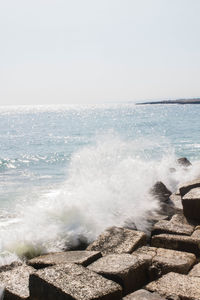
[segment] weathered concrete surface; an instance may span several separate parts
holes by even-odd
[[[12,263],[8,265],[4,265],[0,266],[0,273],[3,272],[5,272],[13,269],[14,268],[19,267],[17,266],[21,266],[24,264],[20,261],[16,261],[12,262]]]
[[[196,258],[194,254],[190,253],[177,251],[173,250],[158,248],[157,253],[157,255],[153,258],[152,262],[161,268],[162,274],[165,274],[169,272],[175,272],[179,273],[186,274],[195,263],[196,262]]]
[[[152,231],[152,235],[154,235],[164,233],[169,233],[183,235],[188,235],[190,236],[193,232],[195,228],[195,226],[190,223],[182,214],[177,214],[172,217],[170,221],[164,220],[162,220],[156,223],[153,228]]]
[[[140,248],[136,251],[132,253],[133,256],[137,256],[140,259],[146,260],[149,264],[148,274],[149,280],[153,280],[158,277],[169,272],[175,272],[185,274],[189,273],[188,272],[195,263],[196,259],[195,255],[191,253],[183,252],[172,250],[160,248],[144,246]]]
[[[195,265],[191,270],[188,275],[191,276],[196,277],[200,277],[200,263],[199,263]]]
[[[192,189],[182,197],[182,202],[184,215],[189,218],[194,219],[200,221],[200,188],[198,187]]]
[[[137,291],[136,291],[131,294],[126,296],[126,297],[123,298],[123,300],[164,300],[166,299],[160,296],[160,295],[156,293],[152,293],[146,290],[142,289]]]
[[[199,241],[200,244],[200,228],[196,227],[199,228],[195,230],[191,236],[193,238]]]
[[[170,199],[172,202],[177,212],[177,213],[181,213],[183,209],[181,196],[176,194],[172,194],[171,196],[170,194]]]
[[[194,253],[197,257],[198,256],[200,255],[200,239],[198,238],[193,237],[193,233],[192,236],[177,235],[171,234],[160,234],[158,235],[154,235],[151,240],[151,246],[162,248],[171,249],[181,251]]]
[[[37,269],[43,268],[48,266],[52,266],[58,264],[69,263],[73,263],[80,264],[84,266],[88,266],[91,263],[98,259],[102,256],[100,252],[94,251],[66,251],[68,252],[63,252],[51,253],[34,258],[28,261],[28,264],[32,266]]]
[[[130,255],[134,256],[138,257],[137,258],[141,260],[145,260],[150,265],[152,264],[152,260],[157,254],[157,249],[159,248],[154,247],[145,246],[141,247],[135,251]]]
[[[171,272],[165,275],[159,279],[153,282],[149,283],[146,287],[146,289],[153,292],[157,292],[161,295],[165,296],[169,296],[173,294],[178,296],[183,300],[199,300],[200,298],[200,278],[196,277],[192,277],[185,275],[180,274]]]
[[[30,300],[63,300],[65,299],[88,300],[96,299],[94,300],[110,300],[114,299],[117,300],[122,298],[122,289],[120,285],[104,278],[103,277],[80,265],[72,264],[65,264],[61,265],[57,265],[36,271],[35,273],[30,275],[29,283],[30,293]]]
[[[179,186],[179,192],[182,197],[192,189],[195,188],[200,187],[200,178],[192,181],[190,181],[185,183]]]
[[[88,246],[86,250],[93,251],[101,251],[101,252],[103,256],[109,254],[114,253],[118,254],[123,253],[131,253],[137,248],[146,244],[146,236],[143,232],[117,227],[112,227],[110,228],[109,228],[96,239],[93,243]]]
[[[123,294],[125,295],[134,291],[142,286],[147,283],[147,279],[146,272],[148,265],[145,260],[143,260],[129,254],[111,254],[101,258],[88,266],[89,269],[103,276],[120,284],[123,288]]]
[[[29,275],[35,271],[32,267],[24,265],[16,267],[15,267],[10,270],[4,271],[6,272],[2,271],[0,274],[0,286],[5,288],[5,294],[4,299],[13,299],[11,300],[17,299],[15,300],[24,299],[28,299],[29,297],[29,287],[28,289],[29,281]]]

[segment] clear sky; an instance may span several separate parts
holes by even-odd
[[[200,97],[200,0],[0,0],[0,103],[5,105],[12,104],[59,104],[109,102],[121,102],[152,99],[162,99],[188,97]]]

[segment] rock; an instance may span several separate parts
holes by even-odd
[[[173,203],[174,207],[177,212],[178,213],[182,213],[183,208],[182,204],[182,200],[180,194],[179,195],[175,194],[171,194],[170,197],[171,202]]]
[[[198,221],[200,221],[200,188],[198,187],[192,189],[182,197],[182,202],[184,215],[189,218],[194,219]]]
[[[144,246],[142,247],[141,247],[135,251],[130,255],[134,256],[138,257],[137,258],[141,260],[145,260],[150,266],[152,263],[153,258],[157,255],[157,248],[155,247]]]
[[[99,275],[84,267],[80,265],[72,264],[61,264],[57,265],[36,271],[35,273],[30,275],[29,283],[30,293],[30,299],[37,300],[37,299],[44,300],[61,300],[66,299],[87,300],[109,300],[113,299],[118,300],[122,298],[122,290],[121,286],[116,283],[106,279]]]
[[[155,183],[150,192],[153,196],[154,196],[161,202],[168,202],[169,200],[170,195],[172,194],[170,190],[160,181],[159,181]]]
[[[189,276],[176,273],[170,272],[159,279],[150,283],[146,286],[146,289],[153,292],[157,292],[161,295],[170,297],[170,295],[174,295],[180,297],[180,299],[189,300],[199,300],[200,298],[200,278],[196,277],[191,277]]]
[[[33,273],[35,271],[32,267],[24,265],[20,265],[22,266],[15,267],[10,270],[4,271],[6,272],[2,271],[0,274],[0,285],[5,288],[4,293],[4,299],[17,299],[15,300],[24,299],[29,299],[29,290],[28,286],[29,282],[29,275]]]
[[[137,248],[146,244],[146,236],[143,232],[117,227],[112,227],[108,229],[97,238],[93,243],[88,246],[86,250],[93,251],[101,251],[101,252],[103,256],[112,253],[120,254],[121,253],[131,253]]]
[[[80,264],[84,266],[86,266],[93,262],[102,256],[100,252],[94,251],[68,251],[66,252],[62,252],[52,253],[40,256],[32,259],[28,261],[28,264],[35,268],[36,269],[44,268],[48,266],[52,266],[58,264],[69,263],[73,263]]]
[[[152,263],[156,265],[157,267],[161,269],[161,274],[165,274],[169,272],[175,272],[184,274],[188,273],[188,272],[195,263],[196,262],[196,258],[194,254],[190,253],[177,251],[173,250],[158,248],[157,251],[157,255],[153,258]]]
[[[167,216],[170,217],[174,214],[177,213],[177,210],[173,203],[170,199],[171,194],[172,194],[165,185],[161,182],[156,182],[150,191],[150,194],[156,198],[159,201],[160,205],[160,209],[159,213]]]
[[[200,277],[200,263],[199,263],[195,265],[191,270],[188,275],[194,277]]]
[[[162,248],[171,249],[181,251],[194,253],[197,257],[198,256],[200,255],[200,238],[195,237],[194,233],[190,236],[180,235],[168,234],[164,234],[154,235],[151,240],[151,246]]]
[[[129,254],[111,254],[101,258],[88,266],[89,269],[103,276],[120,284],[123,288],[123,294],[125,295],[136,290],[137,289],[142,287],[146,282],[147,284],[147,279],[146,272],[148,265],[145,260],[139,259]]]
[[[185,157],[184,157],[177,159],[177,161],[178,165],[186,167],[188,167],[192,165],[190,161]]]
[[[192,235],[192,239],[193,238],[199,241],[200,243],[200,230],[197,226],[197,230],[196,228]]]
[[[195,226],[191,224],[191,222],[186,219],[182,214],[177,214],[172,217],[170,221],[164,220],[162,220],[156,223],[153,228],[152,231],[152,235],[154,235],[164,233],[168,233],[185,235],[189,235],[189,236],[193,233]]]
[[[200,179],[198,179],[188,182],[184,183],[184,184],[179,186],[179,192],[182,197],[192,189],[195,188],[200,187]]]
[[[64,248],[65,251],[76,251],[85,250],[89,244],[88,240],[85,236],[81,235],[79,235],[74,242],[73,244],[72,242],[70,246],[68,243],[67,243]]]
[[[196,262],[196,258],[194,254],[172,250],[160,248],[144,246],[132,253],[133,256],[137,256],[139,258],[137,259],[142,259],[148,261],[150,268],[149,266],[148,272],[149,280],[153,280],[158,277],[169,272],[175,272],[184,274],[188,273],[188,272],[195,263]]]
[[[152,293],[146,290],[142,289],[137,291],[136,291],[131,294],[126,296],[126,297],[123,298],[123,300],[164,300],[166,299],[160,296],[160,295],[156,293]]]

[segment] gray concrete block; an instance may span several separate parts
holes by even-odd
[[[196,220],[200,222],[200,187],[198,187],[192,189],[182,197],[182,202],[184,215],[189,218]]]
[[[149,264],[149,272],[148,270],[149,277],[149,281],[169,272],[175,272],[185,274],[189,273],[188,272],[195,263],[196,259],[195,255],[191,253],[183,252],[172,250],[161,248],[149,247],[145,246],[147,247],[142,247],[140,248],[136,251],[131,254],[134,256],[136,256],[141,259],[145,259],[148,260]]]
[[[199,256],[200,254],[200,239],[192,235],[192,236],[179,235],[169,234],[161,234],[157,235],[154,235],[151,240],[151,246],[161,248],[171,249],[181,251],[193,253],[197,256]]]
[[[182,197],[192,189],[195,188],[200,187],[200,178],[192,181],[190,181],[185,183],[179,186],[179,190],[180,194]]]
[[[67,263],[71,263],[82,264],[80,265],[86,266],[93,262],[102,256],[100,252],[96,251],[69,251],[65,252],[61,252],[51,253],[37,257],[34,258],[28,261],[28,264],[32,266],[37,269],[38,269],[59,264]]]
[[[146,289],[152,292],[156,292],[166,297],[172,295],[172,294],[177,296],[181,299],[188,300],[199,300],[200,298],[200,278],[196,277],[193,277],[181,274],[171,272],[163,276],[159,279],[150,283],[146,286]]]
[[[111,254],[101,258],[88,266],[89,269],[103,276],[120,284],[123,288],[123,294],[125,295],[137,289],[142,287],[147,281],[147,273],[148,265],[146,261],[132,255],[128,254]]]
[[[101,251],[102,255],[105,255],[113,253],[119,254],[122,253],[131,253],[137,248],[146,244],[146,236],[143,232],[117,227],[112,227],[110,228],[109,228],[96,239],[93,243],[88,246],[86,250],[93,251]]]
[[[142,289],[137,291],[136,291],[131,294],[130,294],[123,298],[123,300],[164,300],[166,299],[160,296],[160,295],[156,293],[152,293],[146,290]]]
[[[86,268],[80,265],[72,264],[61,264],[41,269],[30,275],[29,283],[30,295],[30,300],[62,300],[66,299],[85,300],[114,300],[112,299],[119,300],[122,298],[122,289],[120,285],[112,281],[108,280]]]
[[[195,227],[190,221],[186,219],[184,215],[180,214],[177,214],[173,216],[170,221],[164,220],[162,220],[156,223],[154,226],[152,231],[152,235],[160,234],[165,233],[175,234],[184,235],[188,235],[190,236],[193,232]]]
[[[13,300],[28,299],[29,297],[29,287],[28,289],[29,283],[29,275],[35,271],[32,267],[26,265],[22,265],[22,266],[15,267],[9,270],[0,272],[0,286],[5,289],[4,292],[4,299]]]

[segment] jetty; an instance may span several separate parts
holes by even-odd
[[[193,98],[191,99],[184,99],[170,100],[154,101],[150,101],[146,102],[136,103],[136,105],[149,105],[150,103],[150,105],[167,104],[179,104],[183,105],[190,104],[200,104],[200,98]]]
[[[66,299],[87,300],[180,300],[200,300],[200,295],[200,178],[180,185],[176,193],[172,193],[162,182],[156,182],[149,193],[159,201],[161,207],[156,216],[148,215],[151,231],[149,235],[143,232],[127,227],[112,227],[107,229],[94,241],[82,250],[67,251],[47,254],[32,258],[21,263],[17,262],[7,266],[0,267],[0,293],[4,293],[4,299],[43,300],[62,300]],[[186,158],[182,158],[177,161],[187,171],[191,164]]]

